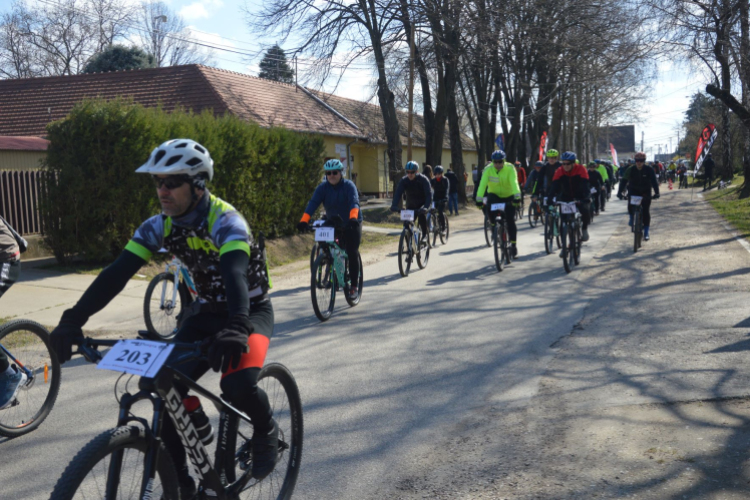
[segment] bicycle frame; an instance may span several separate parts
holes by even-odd
[[[33,381],[34,377],[34,372],[29,369],[14,357],[11,352],[7,349],[0,343],[0,349],[6,354],[10,361],[16,364],[16,366],[20,368],[26,375],[28,379],[27,385]],[[45,376],[47,372],[46,363],[45,364]]]
[[[220,413],[220,418],[216,457],[226,457],[229,452],[233,463],[235,450],[226,449],[228,428],[231,418],[238,418],[250,424],[250,418],[173,367],[201,356],[200,349],[196,344],[175,343],[175,349],[188,350],[192,351],[179,357],[169,365],[165,364],[154,379],[145,379],[153,381],[150,388],[144,389],[133,395],[127,393],[122,396],[117,426],[124,426],[132,422],[138,422],[144,426],[147,439],[151,442],[144,461],[144,474],[139,498],[144,499],[152,498],[153,493],[152,489],[155,476],[164,416],[165,412],[172,420],[185,450],[206,496],[220,500],[234,499],[252,478],[250,470],[245,471],[239,479],[225,487],[222,481],[223,476],[216,470],[204,445],[198,437],[198,433],[182,402],[182,396],[175,387],[174,383],[179,382],[195,393],[211,401]],[[122,451],[113,454],[110,465],[106,488],[106,498],[115,498],[120,480],[119,469],[122,464]],[[87,360],[93,361],[102,356],[92,347],[101,346],[113,346],[118,340],[89,340],[80,348]],[[129,415],[133,404],[144,400],[150,400],[154,409],[151,426],[145,419]]]
[[[321,250],[331,256],[333,264],[333,269],[339,284],[345,284],[346,263],[348,256],[345,250],[340,247],[334,240],[330,242],[318,242]]]
[[[189,292],[194,300],[198,298],[198,293],[191,277],[187,269],[175,255],[172,260],[165,265],[165,273],[171,273],[173,277],[173,287],[171,300],[171,304],[176,304],[180,279],[184,282]],[[160,308],[165,310],[166,288],[166,280],[162,286]]]

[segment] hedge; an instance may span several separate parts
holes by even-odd
[[[216,117],[209,111],[197,114],[179,110],[168,113],[159,108],[145,108],[130,101],[119,99],[114,101],[87,100],[78,104],[65,119],[48,125],[47,131],[50,142],[44,166],[47,174],[40,209],[44,226],[44,239],[60,263],[69,262],[76,254],[87,260],[99,261],[118,255],[142,221],[159,212],[156,191],[148,175],[134,173],[156,146],[171,138],[191,138],[205,145],[214,160],[214,180],[208,186],[210,191],[235,206],[246,218],[254,232],[262,231],[269,237],[291,234],[314,189],[321,179],[324,146],[322,137],[297,133],[281,128],[265,129],[230,115]]]

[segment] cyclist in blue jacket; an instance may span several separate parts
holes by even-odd
[[[359,297],[359,261],[356,257],[361,242],[362,226],[362,217],[356,185],[351,180],[343,179],[344,166],[338,159],[332,159],[325,162],[324,169],[326,178],[315,190],[297,227],[301,231],[307,230],[311,218],[322,202],[328,219],[338,216],[349,223],[343,233],[343,246],[349,257],[349,269],[351,281],[351,286],[349,292],[352,298]]]

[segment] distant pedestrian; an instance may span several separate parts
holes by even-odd
[[[423,168],[423,170],[422,174],[426,176],[428,180],[432,180],[433,178],[433,172],[432,168],[429,164],[425,164]]]
[[[710,188],[712,182],[713,172],[715,165],[713,158],[710,152],[703,163],[704,173],[704,185],[703,192]]]
[[[452,216],[453,214],[458,215],[458,178],[457,176],[450,167],[445,174],[445,176],[448,180],[450,184],[449,187],[448,204],[449,212]]]

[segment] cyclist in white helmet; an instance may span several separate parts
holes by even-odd
[[[149,158],[136,172],[151,174],[163,212],[148,219],[140,226],[115,262],[102,271],[74,307],[64,312],[59,324],[52,333],[52,343],[61,362],[71,359],[72,345],[83,339],[82,328],[91,316],[105,307],[125,286],[130,278],[162,247],[180,258],[192,274],[199,296],[193,315],[187,317],[174,338],[179,342],[192,342],[212,338],[208,353],[208,360],[182,364],[181,370],[195,381],[210,369],[221,372],[221,390],[231,403],[251,417],[254,426],[252,472],[257,479],[265,478],[274,468],[278,453],[278,427],[273,417],[267,396],[257,384],[273,331],[274,313],[268,293],[269,285],[266,263],[245,219],[234,207],[210,193],[205,184],[213,179],[213,161],[205,147],[190,139],[174,139],[166,142],[154,149]],[[195,483],[189,474],[185,453],[171,419],[164,419],[162,436],[177,466],[182,498],[191,499],[196,495]],[[199,437],[207,443],[213,438],[210,429]],[[187,405],[187,388],[177,385]]]

